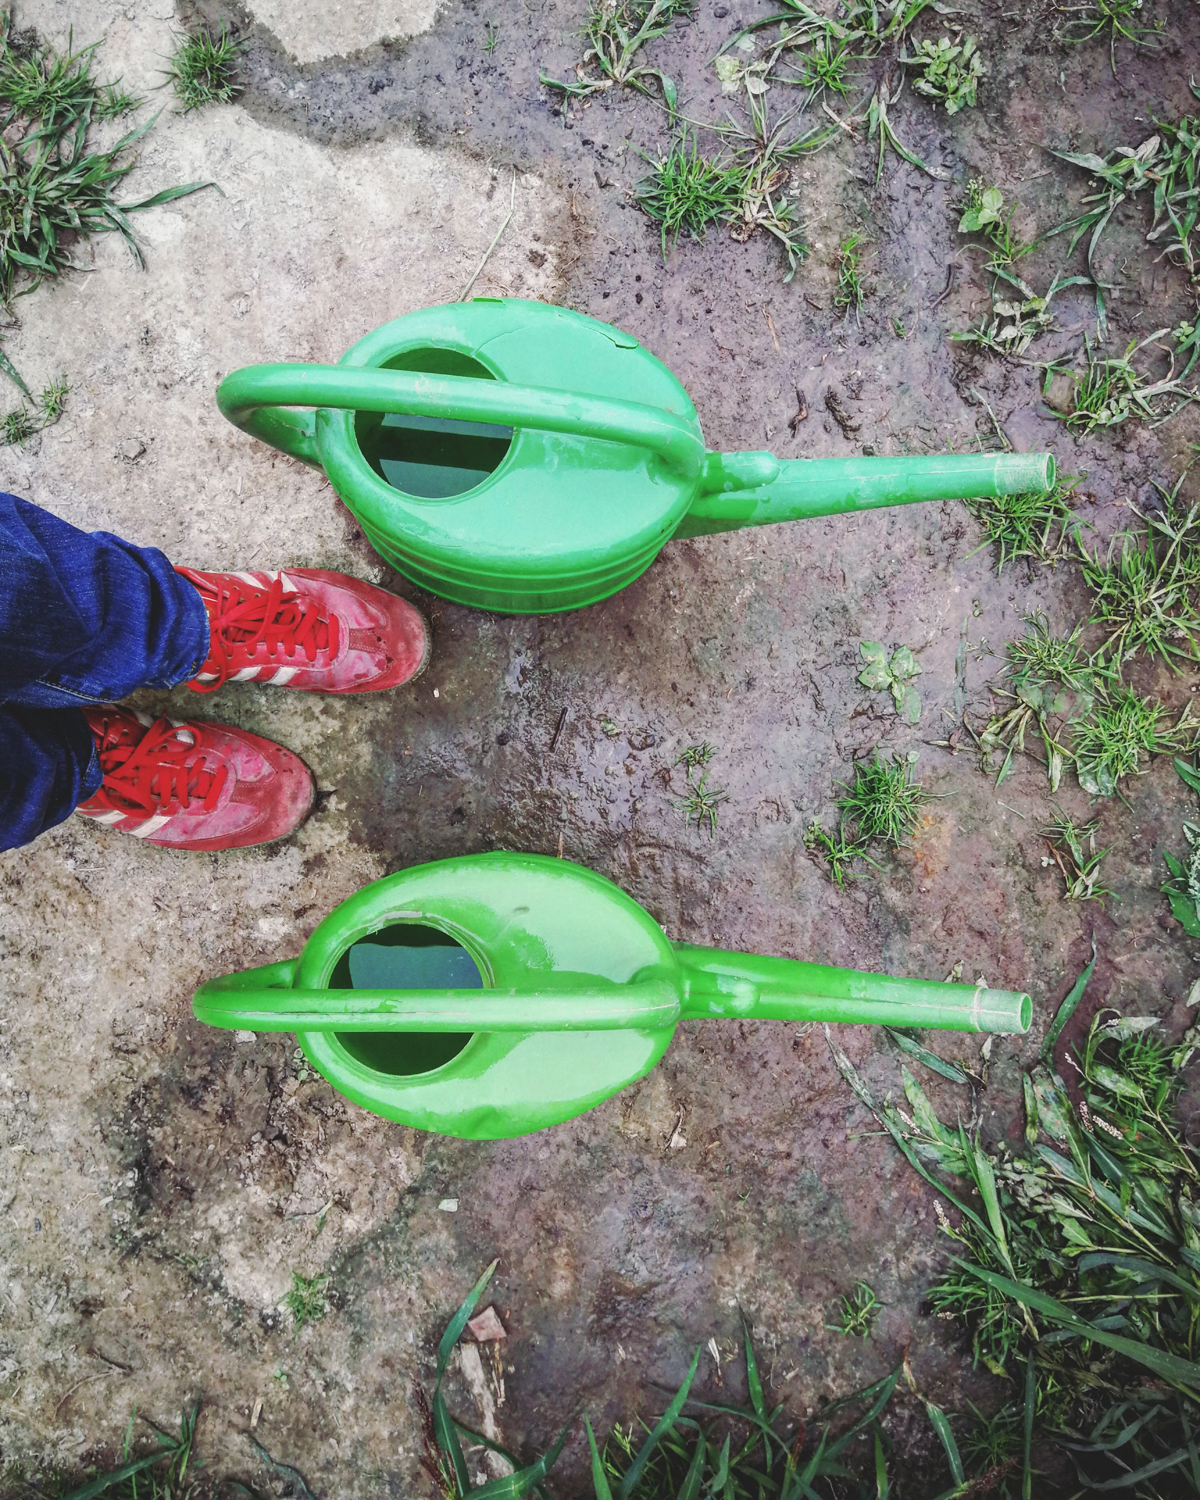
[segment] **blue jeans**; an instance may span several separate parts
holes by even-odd
[[[24,845],[61,820],[99,788],[102,778],[90,729],[80,709],[83,705],[120,700],[142,685],[168,689],[196,675],[209,651],[209,624],[200,594],[156,548],[139,548],[107,532],[85,533],[16,496],[0,493],[0,850]]]

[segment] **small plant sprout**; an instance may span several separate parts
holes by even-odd
[[[727,799],[727,793],[723,790],[708,787],[708,765],[716,752],[706,741],[686,748],[676,760],[675,766],[684,766],[687,790],[683,799],[673,805],[684,814],[685,826],[695,826],[698,831],[707,823],[711,837],[715,836],[719,804]]]
[[[223,23],[219,33],[214,36],[207,28],[180,37],[166,69],[167,79],[172,85],[185,113],[211,103],[232,101],[241,91],[235,80],[235,69],[238,55],[245,43],[231,35]]]
[[[0,420],[0,446],[18,446],[23,444],[39,430],[38,424],[34,421],[27,408],[23,405],[5,414]]]
[[[886,149],[889,145],[902,159],[935,179],[943,179],[948,175],[939,169],[935,170],[903,144],[895,132],[889,116],[889,106],[899,100],[903,87],[902,76],[893,85],[886,73],[872,94],[867,113],[868,136],[877,138],[877,184],[882,178]]]
[[[1110,64],[1114,78],[1116,76],[1115,47],[1119,38],[1132,42],[1135,46],[1149,46],[1162,37],[1162,23],[1149,27],[1138,26],[1134,20],[1142,10],[1143,0],[1089,0],[1085,4],[1060,8],[1071,17],[1062,29],[1064,39],[1071,42],[1084,42],[1108,32],[1110,47]]]
[[[490,19],[486,19],[485,24],[485,34],[482,46],[484,53],[490,56],[495,50],[498,44],[499,36],[499,27]]]
[[[291,1289],[283,1296],[282,1303],[292,1317],[295,1331],[299,1332],[306,1324],[318,1321],[324,1317],[328,1309],[328,1292],[332,1279],[328,1276],[305,1277],[293,1271]]]
[[[903,63],[919,68],[921,74],[913,82],[914,90],[942,104],[951,116],[964,108],[975,106],[978,83],[985,71],[975,38],[968,36],[957,43],[944,36],[938,41],[925,41],[918,44],[913,55],[900,58]]]
[[[657,68],[636,63],[637,55],[647,43],[667,33],[673,19],[691,14],[693,0],[595,0],[584,28],[584,34],[589,44],[575,70],[575,82],[551,79],[543,69],[538,76],[542,85],[561,93],[564,97],[583,97],[616,86],[627,85],[649,95],[648,80],[656,79],[669,111],[674,112],[677,100],[676,86],[670,77]],[[590,64],[595,66],[600,76],[591,76],[585,71]]]
[[[1095,838],[1097,823],[1093,821],[1081,826],[1077,825],[1070,816],[1056,810],[1055,818],[1042,832],[1049,850],[1049,857],[1044,863],[1053,860],[1063,877],[1066,897],[1073,900],[1088,900],[1101,899],[1113,893],[1098,886],[1100,865],[1108,851],[1096,849]]]
[[[857,678],[861,685],[873,690],[889,690],[897,712],[906,723],[914,726],[921,717],[921,699],[911,680],[922,673],[912,650],[902,645],[889,657],[884,647],[879,642],[865,641],[860,643],[860,654],[866,665]]]
[[[984,547],[992,544],[997,548],[996,565],[998,575],[1002,575],[1004,565],[1022,558],[1037,562],[1053,564],[1070,553],[1068,534],[1075,535],[1078,521],[1071,508],[1071,499],[1079,481],[1078,476],[1066,476],[1047,493],[1032,492],[974,499],[963,502],[985,531],[986,540],[968,556],[973,556]]]
[[[848,315],[852,312],[858,323],[865,292],[859,272],[868,242],[862,233],[852,233],[842,239],[837,252],[837,285],[832,300],[834,306],[841,309]]]
[[[829,1329],[847,1336],[865,1339],[871,1334],[873,1323],[879,1307],[875,1294],[866,1282],[858,1281],[852,1293],[842,1296],[836,1322],[824,1325]]]
[[[65,407],[66,398],[70,392],[70,387],[65,377],[59,377],[44,387],[38,397],[43,419],[42,426],[48,426],[58,421]]]
[[[815,93],[822,90],[844,96],[850,91],[851,83],[847,70],[858,59],[853,55],[849,41],[838,41],[831,31],[817,35],[810,50],[803,54],[801,61],[800,86]]]
[[[995,186],[985,187],[982,179],[971,179],[968,184],[967,195],[960,204],[961,214],[957,228],[960,234],[983,236],[990,256],[988,268],[998,273],[1002,271],[1027,252],[1030,247],[1021,245],[1013,236],[1011,222],[1017,206],[1013,205],[1006,213],[1002,191]]]

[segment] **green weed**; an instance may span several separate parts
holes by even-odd
[[[855,765],[853,783],[839,783],[845,794],[834,802],[839,814],[838,826],[832,834],[815,820],[805,833],[805,846],[827,862],[831,879],[842,889],[846,878],[853,878],[855,863],[860,859],[878,869],[878,863],[869,856],[870,845],[879,840],[898,848],[907,841],[919,822],[921,809],[928,798],[920,784],[913,779],[914,753],[882,760],[877,750],[872,763]]]
[[[868,240],[860,233],[852,233],[842,239],[837,252],[837,286],[832,298],[833,304],[847,314],[852,312],[858,322],[865,293],[860,271]]]
[[[919,43],[911,56],[901,58],[902,62],[919,70],[920,76],[914,80],[913,87],[916,92],[942,103],[948,114],[952,115],[964,108],[976,106],[978,84],[984,73],[984,66],[974,37],[967,36],[960,42],[954,43],[946,36],[935,42],[927,40]]]
[[[1105,630],[1104,651],[1117,666],[1140,652],[1160,656],[1171,668],[1200,659],[1200,503],[1183,509],[1177,497],[1183,474],[1171,493],[1163,493],[1165,503],[1161,512],[1146,515],[1144,528],[1123,531],[1112,538],[1103,558],[1080,547],[1083,577],[1093,595],[1090,622]]]
[[[206,27],[195,33],[180,35],[166,70],[167,78],[180,102],[184,113],[211,103],[232,101],[241,91],[235,80],[235,72],[238,55],[244,48],[244,41],[234,38],[223,22],[219,33],[214,36]]]
[[[673,19],[692,13],[692,0],[599,0],[593,6],[583,31],[589,44],[576,68],[576,82],[553,80],[541,69],[539,79],[543,86],[556,90],[565,97],[583,97],[616,86],[628,85],[648,95],[647,80],[656,79],[666,106],[673,114],[677,101],[676,84],[658,68],[636,63],[637,56],[646,44],[667,32]],[[600,76],[589,76],[584,70],[593,64]]]
[[[994,186],[986,187],[981,179],[971,179],[968,184],[966,197],[959,205],[961,212],[958,227],[959,234],[975,234],[984,236],[990,256],[989,268],[998,271],[1009,266],[1031,248],[1019,242],[1012,233],[1011,222],[1017,205],[1013,205],[1006,214],[1003,195],[1000,189]]]
[[[842,1297],[836,1322],[825,1325],[829,1329],[850,1337],[867,1338],[870,1334],[879,1305],[871,1287],[866,1282],[858,1281],[853,1292]]]
[[[1118,39],[1125,39],[1138,46],[1152,45],[1150,38],[1161,39],[1162,22],[1152,27],[1138,26],[1134,20],[1142,9],[1143,0],[1089,0],[1086,4],[1060,8],[1069,13],[1074,13],[1061,30],[1066,41],[1083,42],[1108,32],[1110,44],[1110,65],[1115,78],[1115,47]]]
[[[1180,754],[1195,746],[1200,727],[1191,720],[1190,702],[1173,724],[1170,713],[1160,701],[1151,697],[1141,698],[1132,690],[1122,685],[1101,688],[1090,716],[1073,722],[1076,777],[1081,787],[1093,796],[1113,796],[1123,778],[1144,773],[1150,756],[1161,753]]]
[[[915,725],[921,717],[921,699],[911,680],[922,672],[912,651],[907,646],[901,646],[889,656],[883,646],[877,642],[860,642],[860,653],[866,665],[857,678],[861,685],[873,690],[889,690],[898,714],[908,724]]]
[[[485,35],[482,48],[485,54],[489,55],[493,54],[498,44],[499,36],[499,27],[489,19],[485,21]]]
[[[65,378],[60,377],[46,386],[37,398],[29,397],[35,404],[35,409],[31,411],[25,404],[5,414],[0,420],[0,446],[21,445],[35,434],[58,421],[62,414],[70,388]],[[22,382],[18,381],[22,389],[27,391]]]
[[[0,445],[7,446],[22,445],[40,429],[24,405],[6,413],[0,421]]]
[[[1050,855],[1064,878],[1066,898],[1074,900],[1101,899],[1114,893],[1098,886],[1100,866],[1108,851],[1096,849],[1095,835],[1098,824],[1094,821],[1080,826],[1068,815],[1058,810],[1050,825],[1042,830]]]
[[[1187,848],[1186,858],[1182,861],[1169,853],[1164,854],[1169,876],[1161,889],[1167,896],[1174,916],[1190,938],[1200,939],[1200,826],[1185,819],[1182,829]],[[1192,791],[1200,793],[1200,773],[1196,766],[1176,757],[1174,765],[1179,776]]]
[[[848,41],[839,41],[828,33],[817,35],[810,50],[803,55],[800,66],[799,85],[814,94],[821,90],[843,96],[848,94],[851,86],[850,67],[856,61]]]
[[[686,793],[682,800],[673,805],[684,814],[685,825],[702,829],[707,822],[710,836],[715,836],[719,805],[728,798],[725,791],[709,787],[707,766],[715,754],[715,749],[706,741],[686,748],[674,763],[685,768]]]
[[[1055,413],[1067,426],[1089,435],[1096,430],[1112,428],[1138,416],[1159,426],[1200,397],[1200,393],[1185,387],[1175,371],[1176,351],[1166,350],[1170,362],[1167,372],[1156,381],[1135,365],[1133,358],[1149,345],[1165,348],[1158,342],[1172,332],[1164,327],[1140,341],[1130,341],[1122,356],[1101,357],[1089,343],[1085,344],[1085,364],[1081,373],[1057,361],[1047,364],[1043,390],[1048,392],[1050,381],[1057,375],[1065,375],[1074,383],[1074,397],[1071,409]]]
[[[1082,1099],[1076,1107],[1059,1077],[1043,1061],[1025,1077],[1025,1143],[1016,1150],[1003,1140],[991,1151],[960,1123],[944,1125],[911,1072],[902,1072],[908,1111],[874,1100],[845,1054],[833,1048],[838,1067],[860,1101],[871,1109],[913,1166],[958,1212],[954,1223],[939,1204],[940,1228],[953,1241],[954,1262],[929,1292],[930,1310],[962,1326],[976,1361],[1011,1382],[1021,1427],[1011,1415],[963,1447],[974,1461],[1020,1467],[1022,1496],[1033,1495],[1033,1439],[1070,1453],[1083,1493],[1099,1488],[1164,1499],[1194,1489],[1193,1423],[1200,1384],[1200,1366],[1195,1362],[1200,1280],[1200,1153],[1186,1141],[1175,1117],[1183,1067],[1200,1044],[1200,1026],[1194,1026],[1174,1050],[1151,1037],[1155,1018],[1101,1013],[1094,1018],[1075,1065]],[[1078,981],[1061,1010],[1077,1004],[1081,987]]]
[[[694,239],[702,240],[707,229],[716,223],[727,222],[736,217],[740,201],[741,174],[734,165],[702,156],[695,136],[689,141],[685,134],[672,143],[667,155],[653,165],[651,173],[639,183],[635,191],[636,202],[660,227],[662,254],[665,262],[669,244],[673,248],[682,232]]]
[[[691,1397],[704,1348],[697,1348],[682,1384],[654,1423],[616,1424],[601,1445],[585,1415],[584,1426],[590,1457],[590,1494],[597,1500],[795,1500],[803,1497],[853,1493],[886,1498],[891,1491],[880,1418],[904,1380],[912,1387],[912,1375],[904,1365],[867,1387],[825,1405],[797,1432],[784,1418],[783,1404],[770,1404],[748,1327],[742,1326],[746,1403]],[[444,1500],[543,1494],[542,1482],[561,1454],[575,1419],[567,1424],[541,1458],[529,1464],[452,1416],[441,1389],[454,1349],[494,1272],[495,1262],[484,1273],[447,1326],[439,1343],[432,1399],[417,1391],[426,1439],[421,1464]],[[463,1444],[485,1446],[508,1461],[514,1474],[478,1488],[471,1485]],[[953,1476],[961,1478],[961,1460],[950,1426],[941,1410],[919,1396],[939,1439]]]
[[[46,85],[41,91],[32,81],[19,97],[22,104],[6,103],[5,132],[0,139],[0,302],[7,305],[17,291],[32,292],[45,278],[59,276],[72,267],[71,245],[92,235],[115,231],[122,235],[139,264],[143,263],[128,215],[182,197],[212,184],[192,183],[163,191],[134,203],[118,204],[114,193],[137,160],[133,150],[154,124],[153,119],[137,127],[105,151],[90,151],[85,143],[90,124],[99,114],[119,112],[105,103],[105,88],[91,79],[92,51],[88,49],[66,60],[66,71],[57,70],[52,54],[44,49],[34,55],[37,70]],[[6,23],[0,38],[0,73],[19,71],[29,59],[14,53]],[[42,114],[24,114],[25,108],[45,110]]]
[[[328,1309],[328,1294],[331,1283],[330,1276],[305,1277],[296,1272],[292,1272],[292,1286],[282,1299],[282,1304],[292,1316],[294,1328],[297,1333],[307,1324],[322,1320]]]
[[[1006,564],[1024,558],[1043,563],[1053,563],[1070,554],[1068,533],[1074,534],[1078,521],[1071,507],[1072,496],[1079,482],[1078,476],[1065,476],[1049,493],[1031,492],[973,499],[963,502],[985,532],[986,540],[970,556],[989,545],[997,547],[996,568],[1000,576]]]
[[[66,398],[70,392],[70,387],[65,377],[59,377],[45,386],[40,394],[39,401],[43,419],[43,426],[51,425],[59,420],[65,407]]]
[[[1099,686],[1111,679],[1112,673],[1085,653],[1082,646],[1083,625],[1077,625],[1067,637],[1054,636],[1043,616],[1027,618],[1025,635],[1007,645],[1006,688],[992,688],[993,695],[1013,705],[993,714],[979,738],[981,766],[989,775],[994,768],[994,756],[1003,755],[994,783],[998,788],[1015,769],[1015,756],[1034,753],[1026,748],[1026,737],[1034,732],[1042,742],[1051,794],[1057,793],[1065,766],[1074,761],[1067,716],[1072,710],[1078,719],[1090,715]]]

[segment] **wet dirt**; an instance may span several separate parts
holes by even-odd
[[[433,1493],[416,1465],[421,1435],[410,1383],[430,1379],[435,1335],[482,1267],[500,1257],[493,1298],[508,1332],[501,1369],[451,1377],[457,1410],[482,1422],[487,1401],[507,1446],[538,1453],[582,1403],[596,1427],[658,1409],[710,1335],[698,1391],[740,1395],[741,1313],[750,1320],[769,1385],[792,1419],[892,1369],[906,1351],[922,1390],[951,1410],[996,1394],[921,1302],[943,1255],[931,1197],[846,1091],[818,1026],[688,1023],[654,1075],[582,1119],[525,1140],[482,1145],[428,1137],[368,1118],[297,1066],[290,1037],[239,1042],[187,1019],[189,987],[207,974],[288,957],[362,872],[494,848],[564,854],[613,879],[651,911],[672,938],[932,978],[960,972],[1035,995],[1030,1037],[997,1040],[979,1113],[990,1138],[1015,1129],[1020,1077],[1096,936],[1097,972],[1065,1043],[1102,1003],[1179,1024],[1200,956],[1171,920],[1158,886],[1194,802],[1163,758],[1119,800],[1093,804],[1073,783],[1055,800],[1076,817],[1099,816],[1107,903],[1067,903],[1040,832],[1053,810],[1041,768],[1025,763],[997,794],[968,749],[939,747],[963,717],[982,723],[1005,644],[1036,609],[1060,630],[1084,616],[1088,602],[1076,567],[996,569],[961,504],[919,506],[670,544],[640,581],[605,603],[568,616],[512,619],[470,611],[419,594],[380,565],[318,477],[300,477],[313,512],[341,526],[350,563],[418,601],[433,622],[435,655],[421,682],[386,705],[321,704],[322,782],[333,810],[327,847],[240,868],[213,901],[250,901],[266,870],[273,912],[255,942],[215,945],[185,926],[168,1027],[151,995],[132,1062],[92,1101],[96,1157],[123,1212],[107,1239],[132,1292],[89,1308],[88,1271],[21,1224],[29,1267],[62,1266],[61,1333],[42,1332],[44,1361],[85,1344],[119,1372],[75,1419],[88,1445],[113,1441],[107,1415],[135,1386],[161,1416],[204,1389],[210,1461],[270,1485],[243,1441],[255,1396],[265,1399],[256,1435],[324,1495]],[[903,141],[956,180],[936,182],[889,153],[878,185],[863,129],[796,170],[812,255],[789,285],[777,247],[716,231],[667,255],[629,192],[668,134],[653,103],[615,90],[559,113],[537,70],[566,78],[580,51],[581,4],[446,5],[429,34],[304,69],[234,7],[188,0],[180,15],[245,27],[245,111],[336,153],[402,131],[546,181],[546,238],[508,246],[535,267],[552,251],[559,300],[628,329],[680,376],[698,406],[710,446],[812,456],[963,450],[980,443],[1054,449],[1100,542],[1180,473],[1200,430],[1196,407],[1167,423],[1076,442],[1039,400],[1039,373],[949,341],[987,307],[987,286],[954,233],[962,181],[979,174],[1020,201],[1023,239],[1068,216],[1087,180],[1044,148],[1103,151],[1146,138],[1149,116],[1187,113],[1198,20],[1185,0],[1157,5],[1169,42],[1153,55],[1121,45],[1114,79],[1105,45],[1054,42],[1050,7],[1014,17],[992,3],[965,13],[990,67],[977,108],[952,119],[908,94],[893,114]],[[836,783],[874,749],[912,751],[931,799],[913,845],[840,892],[802,844],[812,818],[831,820]],[[1111,229],[1102,261],[1123,283],[1108,307],[1115,349],[1184,316],[1184,279],[1149,252],[1141,207]],[[692,117],[711,121],[727,106],[707,65],[720,43],[766,8],[744,3],[700,9],[652,47]],[[924,717],[912,730],[855,681],[863,638],[916,651]],[[715,747],[709,782],[727,792],[714,836],[684,825],[679,753],[702,739]],[[290,1268],[332,1276],[331,1313],[294,1338],[275,1305]],[[836,243],[856,229],[872,241],[860,323],[832,308]],[[880,1093],[899,1084],[899,1059],[884,1036],[854,1027],[837,1039]],[[884,1305],[871,1340],[848,1340],[828,1329],[838,1298],[861,1277]],[[1093,316],[1086,295],[1066,292],[1040,358],[1076,347]],[[932,1435],[898,1406],[888,1425],[918,1474],[936,1467]],[[1197,676],[1138,668],[1137,686],[1182,709]],[[1022,265],[1037,287],[1078,262],[1057,239]],[[583,1447],[576,1433],[555,1472],[560,1494],[583,1494]],[[971,1107],[962,1092],[934,1077],[928,1090],[945,1117]],[[156,1307],[157,1330],[122,1333],[123,1306]],[[971,1038],[937,1038],[945,1056],[977,1057]],[[87,917],[68,903],[64,939],[79,943]],[[233,713],[258,728],[248,690],[233,691]],[[10,1085],[16,1111],[44,1063]],[[51,1441],[15,1422],[22,1453]],[[480,284],[493,296],[513,289],[509,270]],[[2,1335],[28,1364],[26,1336]],[[345,346],[363,328],[328,331]]]

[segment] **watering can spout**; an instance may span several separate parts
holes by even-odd
[[[781,461],[766,453],[708,454],[703,471],[699,493],[674,533],[676,539],[743,528],[900,504],[956,498],[991,498],[1018,493],[1048,493],[1055,483],[1055,463],[1052,454],[994,453]]]
[[[887,1025],[1009,1034],[1026,1032],[1033,1018],[1030,995],[976,986],[890,977],[775,957],[758,956],[676,943],[673,947],[684,974],[683,1016],[691,1018],[765,1019]]]

